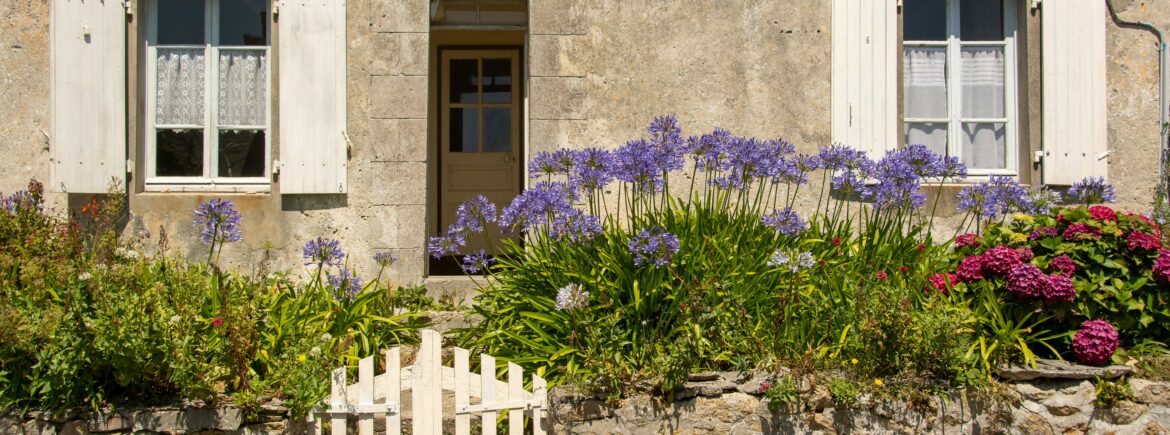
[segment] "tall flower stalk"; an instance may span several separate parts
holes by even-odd
[[[241,216],[230,200],[213,199],[207,202],[198,205],[194,212],[193,225],[200,229],[200,240],[208,246],[207,267],[218,264],[219,256],[225,243],[239,241],[243,238],[240,226]]]

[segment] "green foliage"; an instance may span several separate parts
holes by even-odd
[[[784,377],[777,380],[775,384],[769,385],[765,388],[762,388],[762,392],[767,400],[767,404],[770,411],[774,413],[778,411],[782,405],[791,405],[797,403],[800,397],[799,392],[794,381],[789,377]]]
[[[1095,387],[1095,402],[1098,407],[1109,408],[1116,406],[1119,402],[1133,399],[1133,394],[1127,378],[1122,377],[1115,380],[1107,380],[1097,379]]]
[[[857,404],[861,391],[860,387],[855,383],[845,378],[832,378],[828,386],[829,390],[834,403],[837,408],[846,409],[854,407]]]

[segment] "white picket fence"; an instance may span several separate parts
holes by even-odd
[[[347,434],[346,418],[356,414],[358,434],[374,435],[374,420],[377,415],[383,415],[387,435],[401,433],[402,414],[401,391],[410,390],[412,434],[441,434],[443,425],[444,413],[444,391],[453,392],[453,410],[456,435],[470,435],[473,415],[479,414],[483,434],[496,434],[498,413],[506,412],[509,435],[521,435],[524,431],[524,414],[530,416],[534,435],[543,435],[547,405],[547,383],[540,377],[532,374],[532,392],[523,389],[523,369],[512,363],[508,363],[507,382],[498,381],[495,376],[495,357],[480,354],[480,374],[469,373],[469,350],[454,347],[454,367],[443,367],[441,359],[441,334],[432,330],[424,330],[414,365],[401,368],[400,349],[396,347],[385,351],[386,371],[375,376],[374,356],[359,361],[357,383],[348,385],[345,367],[332,371],[332,395],[308,417],[314,433],[323,434],[321,417],[329,419],[333,435]]]

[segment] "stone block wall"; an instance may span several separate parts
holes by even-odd
[[[832,433],[891,433],[908,434],[931,433],[963,434],[996,433],[1046,434],[1078,433],[1159,434],[1170,433],[1170,383],[1132,379],[1133,400],[1121,402],[1109,409],[1095,406],[1094,385],[1088,381],[1040,381],[1004,384],[1002,393],[992,396],[962,391],[930,396],[925,400],[904,400],[863,394],[856,405],[847,409],[837,408],[825,386],[810,387],[801,393],[801,403],[781,406],[773,413],[760,392],[761,376],[744,377],[734,373],[721,373],[706,380],[687,383],[671,403],[644,395],[627,398],[617,406],[608,406],[602,398],[575,393],[569,388],[555,388],[550,392],[552,433],[603,434],[638,434],[661,433],[687,434]]]

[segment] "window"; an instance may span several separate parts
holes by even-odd
[[[146,181],[149,186],[225,186],[268,183],[270,152],[270,57],[267,0],[153,0],[150,4],[147,37],[147,87]]]
[[[1014,0],[905,0],[903,8],[903,102],[905,143],[923,144],[940,154],[960,157],[973,175],[1013,175],[1017,173],[1015,84],[1016,78],[1014,37],[1016,28]]]

